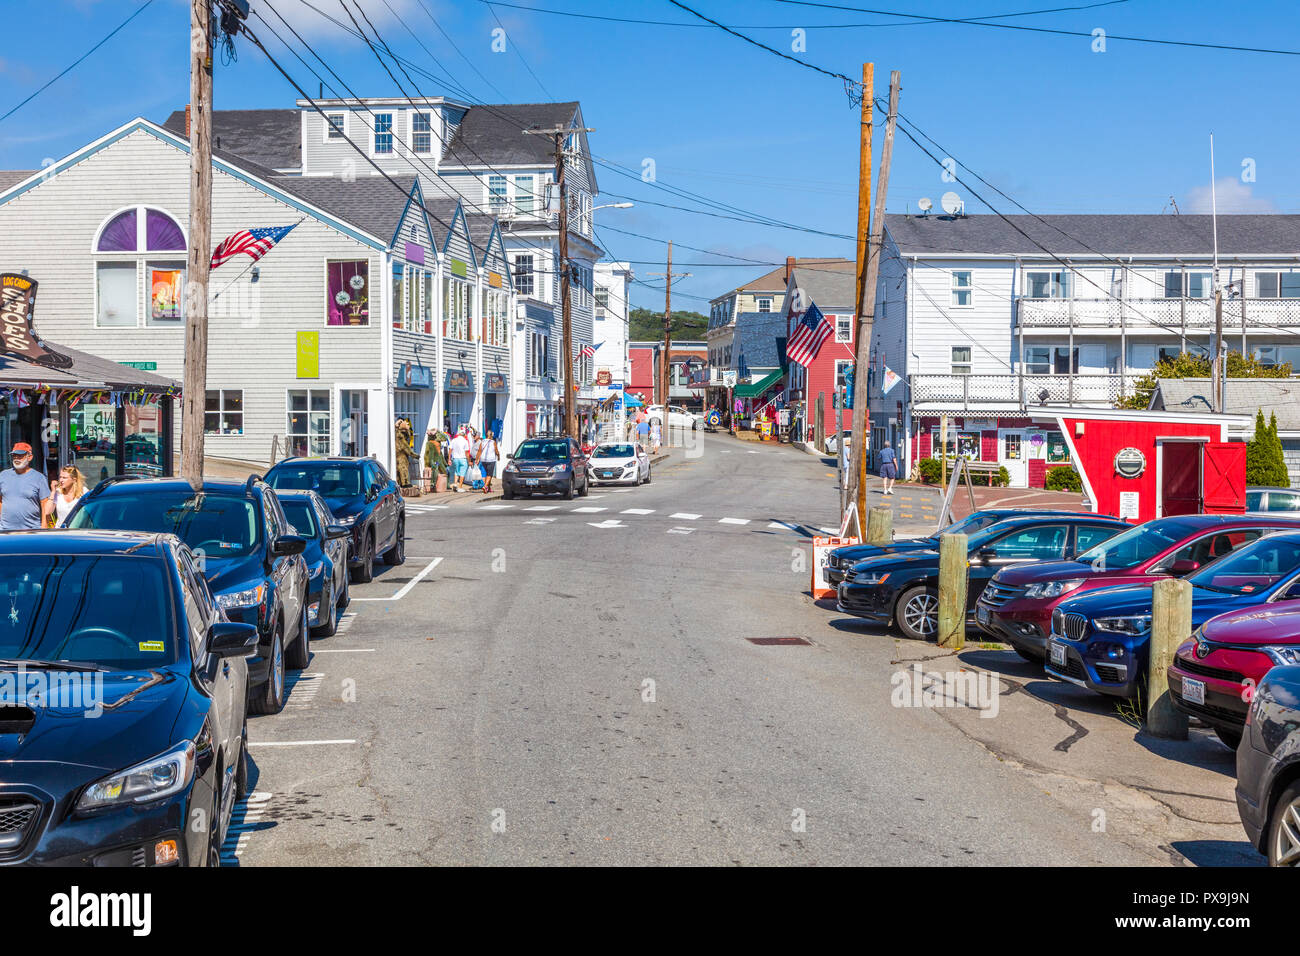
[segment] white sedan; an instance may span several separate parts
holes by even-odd
[[[693,431],[703,427],[703,416],[689,412],[683,407],[670,405],[668,411],[668,428],[674,430],[688,430]],[[652,421],[656,420],[663,421],[663,405],[651,405],[646,408],[647,418]]]
[[[839,449],[839,441],[836,434],[832,433],[825,436],[825,450],[827,454],[835,454]],[[851,430],[845,429],[842,433],[844,444],[846,451],[851,449]]]
[[[603,442],[591,451],[588,461],[588,479],[594,483],[629,483],[637,485],[651,482],[650,460],[645,448],[638,443]]]

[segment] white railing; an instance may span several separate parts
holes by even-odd
[[[1084,329],[1119,329],[1124,326],[1128,332],[1156,330],[1162,327],[1176,331],[1213,329],[1215,322],[1214,299],[1130,299],[1123,302],[1115,298],[1079,299],[1021,299],[1017,302],[1019,324],[1026,329]],[[1300,299],[1265,299],[1251,298],[1245,300],[1246,328],[1300,328]],[[1225,328],[1241,330],[1242,299],[1225,299],[1223,303],[1223,320]]]
[[[1048,405],[1082,404],[1111,406],[1125,394],[1131,394],[1140,373],[1131,373],[1124,376],[1117,374],[1070,374],[914,375],[909,377],[910,397],[914,404],[927,403],[977,410],[984,406],[1013,404],[1020,408]]]

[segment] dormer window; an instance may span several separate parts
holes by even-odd
[[[412,150],[419,155],[429,155],[432,150],[432,124],[431,113],[425,112],[416,112],[412,114],[411,127]]]
[[[342,112],[330,112],[325,114],[326,122],[326,140],[343,140],[346,136],[346,113]]]
[[[393,151],[393,114],[388,112],[374,114],[374,146],[373,151],[375,155],[391,155]]]

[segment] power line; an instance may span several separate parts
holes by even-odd
[[[550,99],[556,99],[545,86],[524,57],[517,43],[510,43],[516,56],[545,95]],[[505,26],[497,15],[495,10],[489,4],[489,9],[492,14],[494,19],[504,34],[506,30]]]
[[[141,5],[89,50],[60,72],[0,117],[0,122],[4,121],[60,79],[85,60],[107,42],[154,2],[154,0],[146,0]]]
[[[420,5],[439,33],[443,36],[456,52],[470,67],[491,89],[504,98],[507,96],[469,59],[446,31],[442,27],[434,17],[424,0],[419,0]],[[401,19],[388,0],[384,0],[385,6],[396,16]],[[368,16],[366,22],[370,22]],[[373,23],[371,29],[374,30]]]

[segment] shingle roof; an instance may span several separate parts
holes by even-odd
[[[301,169],[301,109],[254,109],[250,110],[214,110],[212,116],[212,131],[214,148],[226,150],[267,168],[279,171]],[[185,137],[185,110],[181,109],[172,113],[162,125],[166,128]]]
[[[42,384],[67,387],[131,387],[159,391],[171,387],[179,387],[181,383],[169,378],[127,366],[44,339],[49,348],[72,359],[74,365],[65,369],[53,369],[26,361],[10,353],[0,353],[0,383],[15,384]]]
[[[1270,414],[1276,414],[1280,431],[1300,431],[1300,380],[1289,378],[1278,379],[1228,378],[1225,393],[1225,413],[1255,416],[1257,410],[1263,410],[1266,420]],[[1151,405],[1152,409],[1203,412],[1211,411],[1211,381],[1207,378],[1186,378],[1182,379],[1158,379]]]
[[[548,164],[554,161],[553,140],[548,137],[525,133],[526,129],[565,126],[571,123],[579,109],[578,102],[515,104],[472,106],[466,113],[444,153],[443,160],[464,165]]]
[[[416,176],[397,176],[391,177],[406,190],[405,195],[383,177],[362,177],[350,182],[334,177],[275,177],[272,181],[275,185],[352,224],[387,243],[393,240],[407,205],[407,199],[416,182]],[[436,223],[430,223],[433,228],[438,228]]]
[[[1209,257],[1214,251],[1211,215],[1052,215],[1040,217],[1013,215],[1006,218],[1036,241],[1030,241],[997,215],[983,214],[960,217],[887,214],[885,227],[903,255],[937,256],[966,254],[1044,256],[1043,246],[1056,255],[1074,257],[1133,255]],[[1218,245],[1220,257],[1240,255],[1300,255],[1300,215],[1243,214],[1218,216]]]
[[[0,170],[0,193],[33,175],[38,171],[35,170]]]
[[[749,369],[781,367],[783,363],[783,344],[786,337],[786,321],[781,313],[761,313],[754,312],[737,314],[732,353],[734,363],[738,368],[742,354]]]
[[[741,292],[751,293],[758,292],[784,292],[786,288],[786,266],[782,265],[711,300],[715,302]],[[854,262],[841,258],[814,258],[795,259],[795,267],[803,266],[811,268],[824,269],[854,268]]]
[[[833,271],[824,266],[815,268],[795,268],[793,275],[796,287],[802,292],[805,300],[810,299],[824,313],[829,312],[856,311],[856,271],[854,262],[846,262],[847,268]]]

